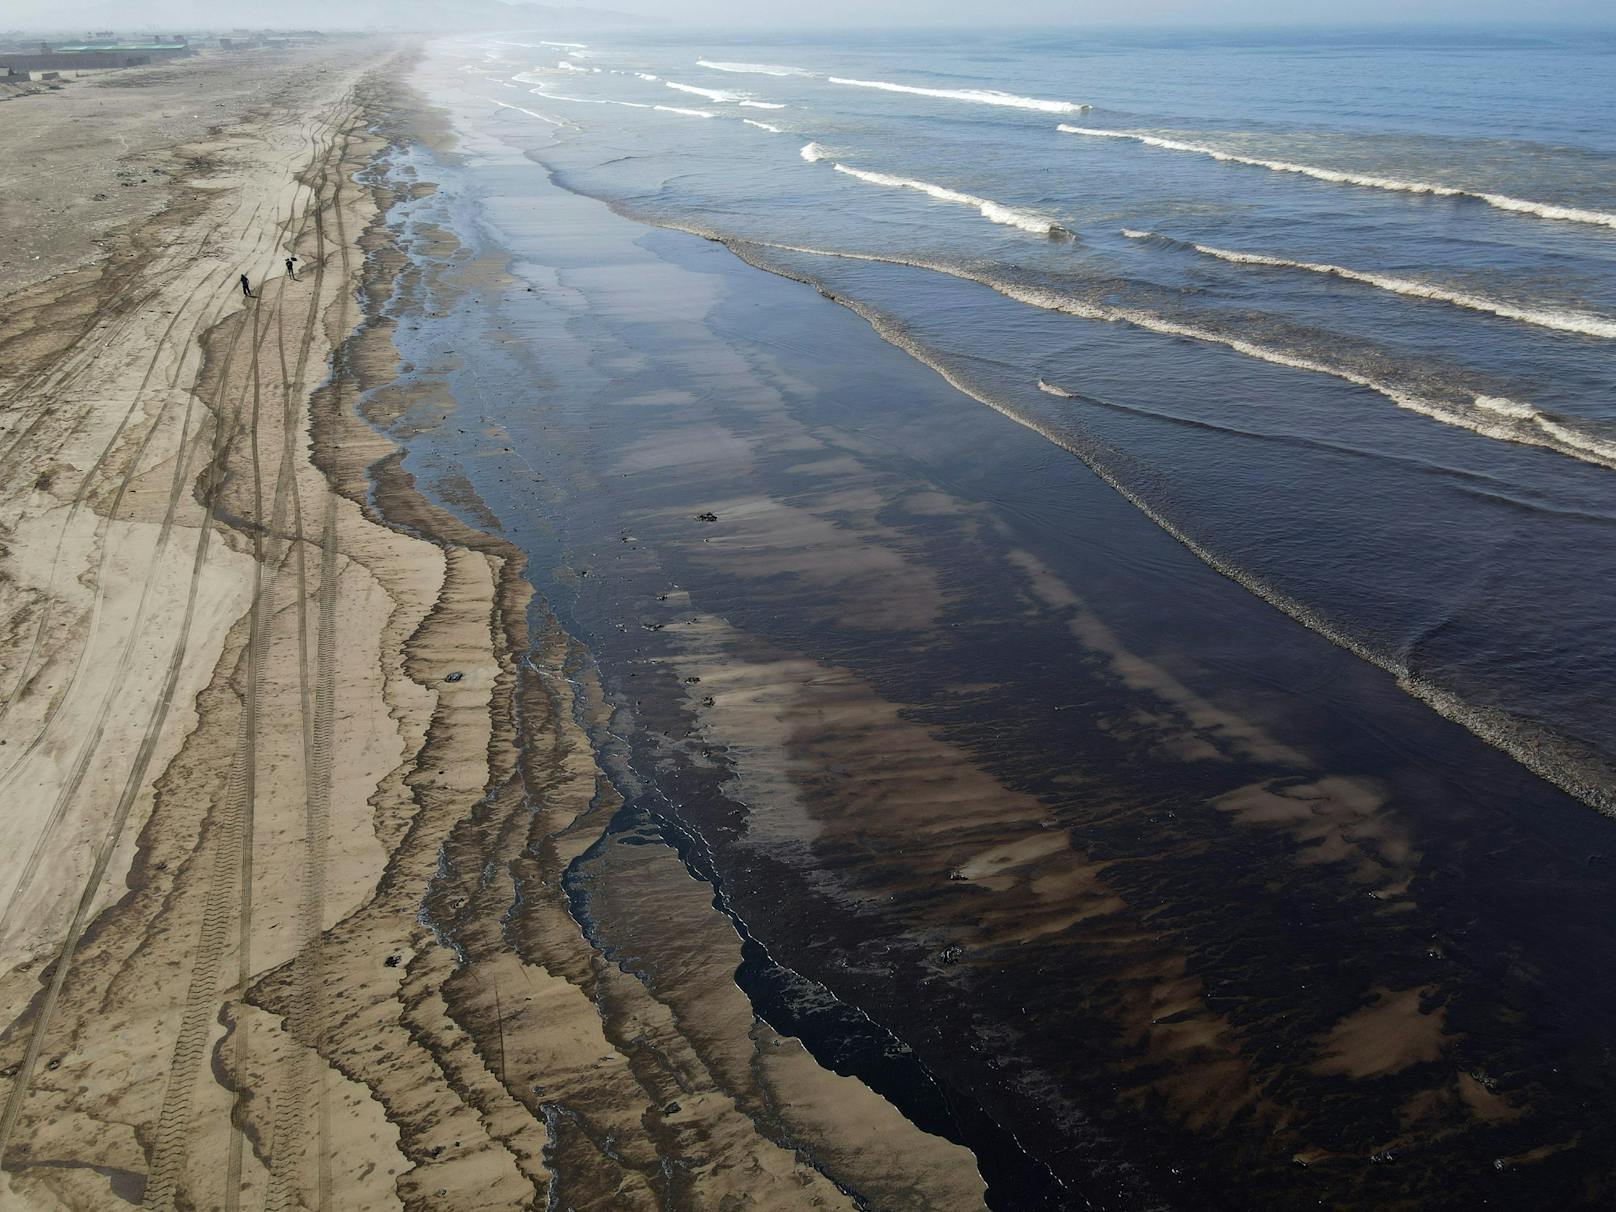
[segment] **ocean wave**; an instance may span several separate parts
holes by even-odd
[[[534,94],[541,96],[547,100],[596,105],[608,105],[642,109],[660,108],[648,104],[609,99],[577,97],[550,92],[542,85],[529,91]]]
[[[511,80],[525,84],[532,85],[540,85],[544,83],[544,77],[536,76],[528,72],[522,72],[514,74],[510,78]]]
[[[514,110],[558,127],[567,125],[564,121],[518,106],[512,105],[495,99],[491,99],[495,105],[501,108]]]
[[[739,101],[745,98],[747,94],[726,90],[712,89],[671,81],[663,81],[666,87],[683,92],[702,96],[712,101],[722,103]]]
[[[802,147],[799,153],[802,159],[811,163],[828,158],[831,154],[821,145],[816,142],[809,142]]]
[[[631,73],[642,80],[650,82],[657,82],[660,78],[654,74],[636,71]]]
[[[1247,357],[1285,367],[1325,375],[1374,392],[1404,410],[1499,441],[1543,448],[1588,463],[1616,470],[1616,439],[1565,416],[1548,414],[1526,403],[1478,393],[1445,401],[1309,353],[1262,344],[1251,339],[1139,309],[1092,302],[1050,289],[1005,281],[964,266],[920,258],[831,250],[764,241],[747,241],[762,247],[804,254],[906,266],[974,282],[1024,305],[1088,320],[1125,324],[1155,333],[1220,346]]]
[[[1062,234],[1065,230],[1047,218],[1012,208],[990,200],[922,181],[859,169],[836,162],[833,170],[872,184],[917,191],[937,200],[975,207],[984,218],[996,223],[1014,227],[1034,234],[1050,236]],[[801,154],[808,159],[808,147]]]
[[[739,74],[755,74],[779,77],[797,76],[802,77],[811,77],[814,73],[801,69],[787,66],[738,62],[714,61],[698,58],[697,65],[710,69]]]
[[[1484,191],[1349,172],[1231,153],[1206,145],[1132,132],[1080,127],[1063,123],[1056,128],[1063,133],[1129,140],[1162,149],[1200,154],[1222,162],[1235,163],[1305,176],[1322,181],[1347,184],[1390,191],[1445,197],[1463,197],[1478,200],[1499,209],[1553,219],[1616,227],[1616,213],[1536,202]]]
[[[1092,107],[1085,104],[1020,96],[996,90],[928,88],[881,81],[870,81],[829,76],[830,83],[922,96],[1043,112],[1065,114],[1081,112]]]
[[[769,132],[778,134],[783,132],[780,128],[769,123],[744,117],[742,120],[745,124],[762,129]]]
[[[600,73],[601,69],[593,67],[579,65],[566,60],[561,60],[555,65],[558,69],[581,73]]]
[[[787,108],[786,105],[779,103],[771,103],[750,99],[740,100],[739,105],[744,108],[757,108],[771,110],[777,110]]]
[[[1300,261],[1249,252],[1233,251],[1195,243],[1188,246],[1201,254],[1231,263],[1301,270],[1366,284],[1395,294],[1441,302],[1552,330],[1616,340],[1616,319],[1561,308],[1519,305],[1415,279],[1403,278],[1388,274],[1356,270],[1332,264]],[[1152,234],[1125,230],[1122,234],[1137,239],[1147,238]]]
[[[582,49],[586,48],[588,44],[570,42],[548,41],[526,42],[501,40],[495,39],[494,42],[499,45],[512,46],[534,49],[545,47],[560,48],[571,48]]]
[[[715,113],[703,110],[661,105],[655,105],[650,107],[657,111],[668,112],[688,116],[703,118],[713,118],[717,116]]]

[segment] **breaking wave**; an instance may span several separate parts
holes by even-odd
[[[802,159],[811,163],[824,159],[829,158],[830,154],[824,147],[816,142],[809,142],[802,147],[799,153]]]
[[[748,94],[726,90],[712,89],[671,81],[664,81],[666,87],[683,92],[702,96],[712,101],[721,103],[742,101]]]
[[[710,69],[739,74],[755,74],[779,77],[797,76],[802,77],[811,77],[814,73],[801,69],[787,66],[738,62],[714,61],[698,58],[697,65]]]
[[[1616,469],[1616,435],[1593,432],[1563,416],[1548,414],[1526,403],[1479,393],[1464,399],[1441,400],[1312,355],[1269,346],[1240,336],[1139,309],[1092,302],[1046,288],[1005,281],[964,266],[918,258],[824,249],[751,239],[748,243],[789,252],[911,267],[977,283],[1024,305],[1088,320],[1126,324],[1147,331],[1216,345],[1253,359],[1331,377],[1373,391],[1400,408],[1495,440],[1543,448],[1598,466]]]
[[[658,111],[667,112],[688,116],[704,118],[712,118],[717,116],[714,112],[673,106],[655,105],[650,108]]]
[[[559,69],[582,73],[599,73],[601,69],[597,68],[579,65],[566,60],[561,60],[555,65]]]
[[[758,108],[772,110],[786,109],[786,105],[779,103],[771,103],[750,99],[740,100],[739,105],[742,107]]]
[[[773,133],[784,133],[780,128],[769,123],[748,118],[742,118],[743,123]]]
[[[1253,253],[1227,250],[1200,244],[1189,244],[1198,253],[1231,263],[1302,270],[1366,284],[1395,294],[1441,302],[1552,330],[1616,340],[1616,319],[1559,308],[1523,306],[1418,280],[1380,273],[1355,270],[1331,264],[1300,261]],[[1148,238],[1150,234],[1124,229],[1123,234],[1135,239]]]
[[[995,90],[963,89],[944,89],[913,86],[881,81],[870,81],[830,76],[829,81],[836,84],[923,96],[1050,113],[1066,114],[1082,112],[1092,107],[1086,104],[1026,97]]]
[[[657,82],[660,78],[654,74],[636,71],[633,74],[642,80],[652,82]]]
[[[1005,206],[990,200],[922,181],[854,168],[840,163],[834,163],[835,171],[875,185],[913,190],[938,200],[975,207],[983,217],[993,222],[1014,227],[1037,235],[1054,236],[1064,234],[1064,229],[1047,218]],[[807,160],[809,148],[818,146],[811,144],[801,152]]]
[[[1544,218],[1593,224],[1616,228],[1616,213],[1529,201],[1505,195],[1450,186],[1335,170],[1283,161],[1240,155],[1206,145],[1132,132],[1080,127],[1063,123],[1056,128],[1063,133],[1129,140],[1162,149],[1200,154],[1222,162],[1235,163],[1305,176],[1322,181],[1347,184],[1390,191],[1445,197],[1461,197],[1475,199],[1502,210],[1531,214]]]

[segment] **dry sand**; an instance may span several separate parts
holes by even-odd
[[[0,792],[11,842],[0,856],[0,1097],[0,1207],[588,1208],[855,1207],[979,1208],[983,1187],[969,1152],[915,1128],[883,1100],[758,1023],[733,980],[740,939],[667,847],[595,846],[617,803],[584,730],[601,709],[586,653],[545,621],[532,637],[519,552],[429,506],[355,407],[385,408],[397,363],[386,322],[373,313],[401,262],[383,218],[386,197],[353,179],[389,141],[432,126],[398,89],[410,51],[383,40],[220,57],[97,78],[7,103],[0,138],[7,201],[0,232],[0,586]],[[613,954],[596,951],[574,921],[560,875],[587,855],[582,869]],[[1009,851],[979,860],[1021,868],[1039,856]],[[259,298],[242,299],[237,273],[250,273]],[[302,258],[297,282],[279,269],[290,252]]]

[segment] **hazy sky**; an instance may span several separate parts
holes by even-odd
[[[562,6],[615,9],[678,24],[796,28],[831,25],[1191,25],[1261,26],[1464,25],[1616,25],[1616,0],[1204,0],[569,0],[550,0]],[[0,26],[75,25],[83,19],[109,25],[168,24],[179,26],[281,25],[329,22],[334,15],[363,15],[362,22],[397,5],[405,9],[458,8],[463,0],[217,0],[0,0]]]
[[[671,21],[737,20],[791,26],[832,22],[930,24],[1052,24],[1292,25],[1435,24],[1476,23],[1616,25],[1616,0],[1349,0],[1106,0],[777,0],[576,0],[580,7],[601,7],[656,16]]]

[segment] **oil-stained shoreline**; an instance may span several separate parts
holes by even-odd
[[[1107,1206],[1251,1206],[1253,1188],[1276,1206],[1326,1195],[1344,1206],[1461,1207],[1503,1191],[1523,1206],[1555,1206],[1609,1182],[1567,1071],[1606,1073],[1585,1030],[1611,992],[1599,968],[1609,883],[1584,858],[1602,823],[1401,695],[1379,672],[1327,652],[1144,544],[1137,568],[1102,536],[1135,525],[1029,439],[1004,435],[920,371],[904,371],[804,290],[761,279],[695,239],[637,229],[532,177],[549,130],[451,105],[478,165],[446,174],[523,282],[448,324],[451,344],[476,331],[499,334],[464,402],[482,437],[426,433],[410,455],[427,479],[449,465],[477,466],[481,500],[534,555],[533,579],[572,633],[586,638],[634,761],[769,953],[894,1032],[957,1103],[978,1102],[1069,1185],[1053,1202],[1085,1197]],[[1265,644],[1296,656],[1295,684],[1257,688],[1232,661],[1256,658]],[[1528,846],[1559,892],[1551,910],[1502,856]],[[1219,631],[1230,616],[1256,627],[1248,644]],[[1081,537],[1064,548],[1045,513]]]
[[[487,742],[489,781],[472,812],[425,838],[403,837],[398,853],[434,858],[417,919],[426,936],[413,939],[414,959],[400,959],[405,989],[419,980],[465,1034],[465,1044],[421,1042],[452,1081],[491,1087],[472,1101],[484,1121],[523,1110],[531,1124],[496,1136],[546,1200],[576,1207],[707,1206],[743,1194],[749,1206],[979,1207],[981,1184],[969,1152],[910,1128],[883,1100],[816,1066],[797,1040],[777,1036],[759,1020],[731,977],[741,963],[742,940],[671,845],[646,851],[598,744],[611,732],[587,651],[563,632],[524,580],[525,554],[506,539],[473,529],[420,494],[396,450],[381,456],[358,419],[413,434],[456,417],[454,401],[424,374],[403,385],[389,336],[399,316],[419,316],[430,292],[439,308],[454,307],[456,271],[479,283],[501,272],[488,264],[467,265],[452,234],[436,226],[402,255],[388,209],[400,197],[430,197],[431,189],[389,169],[383,151],[371,171],[377,218],[365,235],[367,320],[338,358],[356,372],[357,411],[329,389],[315,414],[316,455],[333,479],[386,522],[454,549],[477,552],[497,568],[493,628],[504,656],[494,683]],[[434,116],[395,93],[381,125],[394,149],[424,139],[446,151]],[[416,1125],[402,1115],[400,1144],[422,1175],[411,1186],[425,1193],[439,1164],[441,1123]],[[494,521],[463,479],[449,495],[464,513]],[[612,932],[626,946],[657,959],[639,972],[610,948]],[[597,1047],[579,1051],[576,1035],[601,1031]],[[435,720],[430,734],[450,744],[455,731]],[[337,1066],[368,1085],[366,1065]],[[516,1144],[542,1125],[541,1148]],[[417,800],[430,807],[429,782],[414,783]],[[416,636],[406,647],[415,661],[426,652]],[[439,1188],[436,1197],[456,1207],[454,1188]],[[601,908],[602,887],[611,888],[616,904]],[[386,1084],[371,1088],[388,1105]],[[620,763],[615,779],[634,780]]]

